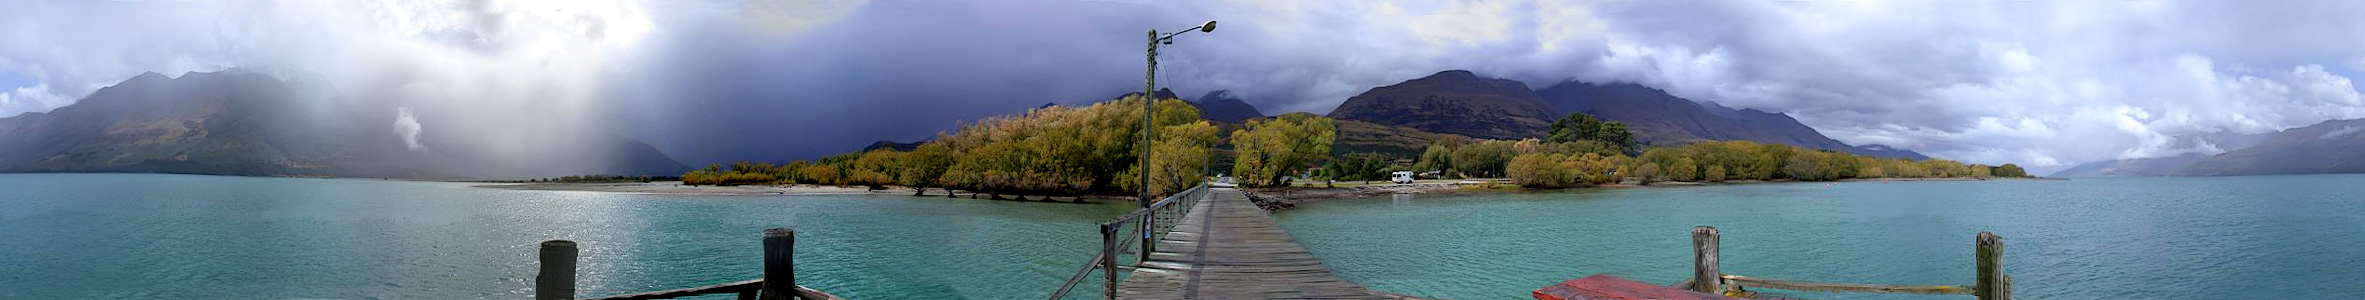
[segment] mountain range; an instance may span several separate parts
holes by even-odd
[[[2214,156],[2200,152],[2166,157],[2123,159],[2085,163],[2047,175],[2051,177],[2072,178],[2149,177],[2172,176],[2186,168]],[[2183,135],[2174,137],[2175,142],[2171,146],[2177,148],[2212,148],[2227,151],[2245,149],[2261,143],[2272,137],[2276,133],[2243,134],[2231,132],[2222,132],[2210,134]]]
[[[1266,115],[1255,107],[1234,95],[1229,90],[1216,90],[1207,93],[1196,99],[1188,101],[1200,110],[1203,119],[1220,122],[1241,123],[1251,119],[1265,117]]]
[[[0,118],[0,172],[142,172],[240,175],[435,178],[511,178],[585,174],[672,175],[688,169],[649,145],[622,137],[602,136],[573,151],[584,155],[505,159],[432,134],[407,142],[396,130],[398,107],[343,101],[317,77],[244,69],[169,77],[149,72],[99,90],[73,104],[50,111]],[[1746,140],[1893,158],[1927,158],[1918,153],[1875,145],[1853,146],[1831,139],[1787,115],[1693,101],[1637,84],[1567,81],[1533,91],[1519,81],[1481,77],[1468,71],[1447,71],[1393,85],[1377,87],[1348,99],[1328,115],[1338,120],[1338,153],[1365,152],[1411,157],[1431,143],[1479,138],[1505,139],[1541,137],[1548,122],[1574,112],[1626,123],[1642,144],[1664,146],[1715,140]],[[2054,177],[2189,176],[2365,172],[2365,120],[2337,120],[2266,134],[2217,134],[2180,137],[2179,142],[2202,143],[2223,153],[2094,162],[2055,172]],[[1226,133],[1265,113],[1229,91],[1213,91],[1188,101]],[[882,142],[867,148],[908,149],[921,143]],[[413,141],[446,147],[411,148]],[[1169,90],[1159,90],[1159,98],[1178,98]]]
[[[598,161],[538,161],[529,163],[503,159],[430,135],[407,141],[397,131],[398,107],[363,105],[340,100],[322,80],[306,75],[235,69],[213,73],[194,72],[175,78],[149,72],[99,90],[69,106],[0,119],[0,172],[113,172],[288,176],[389,177],[406,178],[512,178],[591,174],[644,175],[672,175],[688,169],[645,143],[613,137],[591,141],[568,155],[539,155],[549,157],[601,157]],[[415,142],[453,147],[414,148]]]
[[[2173,174],[2180,176],[2215,176],[2238,175],[2347,173],[2365,173],[2365,133],[2365,119],[2327,120],[2317,124],[2284,130],[2266,137],[2255,145],[2231,150],[2193,163]]]
[[[1928,158],[1920,153],[1877,145],[1855,146],[1836,141],[1784,114],[1750,110],[1737,110],[1673,96],[1660,90],[1634,84],[1604,84],[1570,81],[1533,91],[1523,83],[1507,79],[1483,78],[1469,71],[1451,70],[1393,85],[1375,88],[1348,99],[1328,115],[1335,119],[1367,122],[1382,125],[1407,127],[1423,131],[1493,139],[1517,139],[1543,137],[1550,122],[1572,113],[1585,113],[1609,121],[1623,122],[1644,145],[1670,146],[1713,140],[1746,140],[1879,157],[1921,159]]]

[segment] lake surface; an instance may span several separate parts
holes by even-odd
[[[1690,228],[1715,225],[1722,233],[1722,271],[1732,274],[1808,281],[1929,285],[1968,285],[1974,280],[1973,241],[1975,233],[1989,230],[2004,238],[2006,272],[2014,277],[2014,297],[2028,299],[2362,299],[2365,293],[2365,215],[2365,177],[2356,174],[2197,178],[2092,179],[2049,181],[1807,183],[1601,190],[1501,195],[1388,197],[1315,203],[1275,214],[1283,228],[1342,277],[1383,291],[1457,299],[1528,299],[1528,290],[1595,273],[1609,273],[1647,282],[1670,283],[1686,278],[1691,270]],[[1823,299],[1970,299],[1966,296],[1789,293]]]
[[[459,183],[126,174],[0,174],[0,299],[200,298],[519,299],[530,293],[537,241],[573,239],[583,244],[579,295],[592,296],[689,287],[760,277],[760,232],[767,227],[796,228],[799,283],[857,299],[1041,299],[1073,273],[1094,252],[1094,224],[1130,210],[1123,204],[1082,205],[889,196],[683,196],[485,189]],[[1973,277],[1972,236],[1982,230],[2003,235],[2016,296],[2028,299],[2364,299],[2365,226],[2365,175],[2293,176],[2046,181],[1805,183],[1343,200],[1307,204],[1275,215],[1292,235],[1343,277],[1384,291],[1457,299],[1526,299],[1531,289],[1596,272],[1653,282],[1676,282],[1690,271],[1689,229],[1703,224],[1723,231],[1723,268],[1727,273],[1812,281],[1906,284],[1969,284]],[[1831,299],[1970,299],[1964,296],[1797,293]],[[1078,294],[1098,295],[1088,284]]]
[[[1130,205],[1033,203],[878,195],[834,196],[678,196],[471,188],[465,183],[130,174],[0,174],[0,299],[270,299],[293,298],[410,299],[522,299],[530,294],[539,240],[570,239],[580,243],[579,296],[594,296],[693,287],[761,277],[761,231],[784,226],[797,230],[798,283],[856,299],[1043,298],[1096,252],[1096,223],[1131,210]]]

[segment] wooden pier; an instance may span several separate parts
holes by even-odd
[[[1076,287],[1097,274],[1106,299],[1419,299],[1378,291],[1339,278],[1281,229],[1272,217],[1239,190],[1203,184],[1098,225],[1101,238],[1098,253],[1048,298],[1065,300]],[[1746,289],[1755,288],[1801,291],[1972,295],[1982,300],[2010,300],[2011,278],[2003,272],[2003,239],[1985,231],[1975,236],[1976,283],[1958,286],[1923,286],[1809,282],[1730,275],[1720,269],[1720,231],[1704,225],[1692,231],[1695,269],[1692,277],[1668,286],[1653,285],[1602,274],[1580,278],[1534,290],[1530,295],[1537,299],[1793,299]],[[844,300],[833,295],[796,285],[793,269],[794,231],[778,227],[763,233],[764,278],[697,287],[594,298],[614,300],[665,299],[715,294],[735,294],[740,300]],[[543,242],[540,253],[541,269],[535,281],[535,299],[575,299],[576,242],[561,240]]]
[[[1402,299],[1397,296],[1377,292],[1337,277],[1314,256],[1292,240],[1265,211],[1252,204],[1243,193],[1234,189],[1216,188],[1193,207],[1167,235],[1157,240],[1154,249],[1117,288],[1117,297],[1124,299]]]

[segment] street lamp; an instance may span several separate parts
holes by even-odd
[[[1155,201],[1150,182],[1151,164],[1151,149],[1154,145],[1153,130],[1155,126],[1153,112],[1156,104],[1155,93],[1155,73],[1157,69],[1158,47],[1163,44],[1170,44],[1175,36],[1195,30],[1202,32],[1212,32],[1216,27],[1216,21],[1208,21],[1202,25],[1164,35],[1153,29],[1148,32],[1147,55],[1147,63],[1144,92],[1144,120],[1142,134],[1141,152],[1139,159],[1139,177],[1141,186],[1138,199],[1140,207],[1147,208]],[[1143,217],[1140,222],[1141,240],[1140,257],[1146,259],[1152,251],[1156,241],[1151,239],[1153,231],[1152,217]],[[1109,296],[1114,299],[1115,291],[1111,289]]]
[[[1202,25],[1168,34],[1161,35],[1154,28],[1148,32],[1147,63],[1143,96],[1145,99],[1144,124],[1139,165],[1140,170],[1139,175],[1141,187],[1138,200],[1141,207],[1147,208],[1154,200],[1149,179],[1151,160],[1150,150],[1155,142],[1152,131],[1155,126],[1153,112],[1156,101],[1154,96],[1158,49],[1161,44],[1171,44],[1174,37],[1195,30],[1201,32],[1212,32],[1216,27],[1216,21],[1208,21]],[[1148,224],[1145,219],[1145,231]]]

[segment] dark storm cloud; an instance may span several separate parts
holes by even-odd
[[[710,162],[743,159],[765,161],[800,159],[855,150],[877,140],[909,141],[929,138],[966,120],[1019,112],[1047,103],[1085,103],[1141,89],[1142,32],[1106,29],[1137,27],[1153,11],[1149,6],[1075,1],[1038,2],[874,2],[850,13],[841,21],[782,36],[747,27],[754,21],[731,19],[685,22],[658,41],[650,67],[653,92],[637,95],[646,99],[625,105],[637,106],[640,134],[687,161]]]

